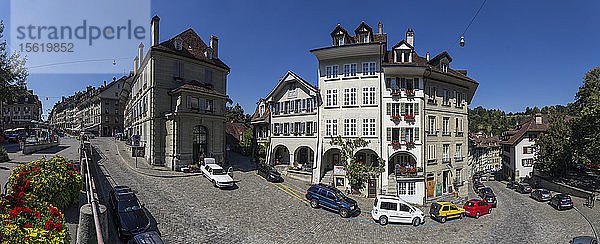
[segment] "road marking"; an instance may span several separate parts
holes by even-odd
[[[308,205],[309,203],[309,202],[305,200],[300,196],[296,193],[292,191],[285,188],[286,186],[282,184],[281,185],[281,186],[274,183],[268,181],[263,177],[255,173],[258,176],[267,182],[278,188],[282,191],[295,198]]]

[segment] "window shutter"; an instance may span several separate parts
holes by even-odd
[[[401,88],[404,89],[406,88],[406,79],[405,78],[401,78]]]
[[[401,136],[400,141],[406,142],[406,133],[405,128],[400,128],[401,133],[400,138]]]
[[[390,88],[391,84],[391,78],[386,78],[385,81],[386,88]]]
[[[317,122],[313,122],[313,129],[312,127],[313,133],[317,133]]]
[[[400,115],[403,116],[405,116],[405,103],[400,103],[401,111]]]
[[[387,107],[386,112],[387,115],[391,115],[391,103],[387,103]]]
[[[392,128],[387,128],[387,141],[391,141],[392,139]]]
[[[417,127],[414,128],[414,133],[415,133],[414,135],[415,141],[419,141],[419,128]]]
[[[414,115],[419,115],[419,103],[414,103]]]
[[[414,78],[413,81],[414,79],[413,87],[416,91],[417,90],[419,89],[419,78]]]

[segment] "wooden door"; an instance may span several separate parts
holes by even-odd
[[[377,183],[376,179],[369,179],[368,182],[368,196],[369,198],[376,197],[377,194],[376,181]]]
[[[427,197],[433,197],[434,195],[434,191],[435,187],[434,186],[434,182],[433,178],[427,180]]]

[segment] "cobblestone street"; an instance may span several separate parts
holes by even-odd
[[[127,156],[122,143],[109,138],[99,138],[91,141],[103,158],[100,163],[110,175],[110,180],[119,185],[127,185],[133,188],[142,202],[156,220],[160,232],[167,243],[320,243],[335,241],[345,243],[441,243],[565,243],[573,237],[580,235],[593,235],[591,228],[581,215],[574,210],[558,212],[545,203],[539,203],[528,197],[507,189],[501,182],[483,182],[493,188],[497,195],[498,207],[492,214],[483,216],[479,219],[468,218],[440,224],[428,218],[424,226],[397,225],[381,226],[373,221],[370,216],[372,200],[354,197],[360,204],[362,212],[357,218],[344,219],[334,213],[318,209],[313,209],[302,201],[256,175],[249,161],[237,156],[232,159],[235,168],[234,179],[239,180],[236,189],[222,190],[213,187],[209,181],[198,175],[152,170],[143,160],[136,170],[133,158]],[[285,185],[302,197],[307,188],[307,183],[285,178]],[[589,219],[599,220],[597,208],[593,210],[583,208],[581,199],[575,199],[575,206],[585,212]]]

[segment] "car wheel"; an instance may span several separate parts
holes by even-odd
[[[474,217],[477,219],[480,217],[480,213],[478,212],[477,211]]]
[[[385,216],[381,216],[379,219],[380,226],[381,225],[387,225],[388,223],[388,218]]]
[[[341,208],[339,212],[340,216],[344,218],[350,217],[349,216],[349,211],[347,209],[343,208]]]
[[[413,226],[419,226],[421,222],[419,218],[415,217],[412,222]]]
[[[319,207],[319,203],[317,199],[315,198],[313,198],[310,202],[310,206],[313,208],[317,208]]]
[[[440,222],[443,223],[447,222],[446,221],[446,217],[444,216],[440,218]]]

